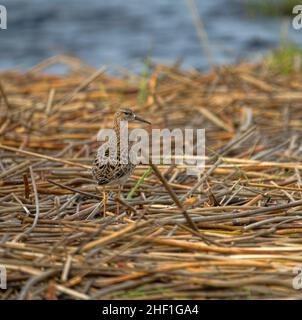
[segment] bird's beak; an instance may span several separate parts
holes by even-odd
[[[134,117],[136,121],[137,121],[149,124],[150,126],[151,124],[152,123],[136,115]]]

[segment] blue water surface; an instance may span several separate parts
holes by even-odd
[[[6,6],[8,14],[8,30],[0,30],[0,69],[15,68],[29,68],[42,60],[58,54],[68,54],[75,55],[91,65],[98,66],[105,64],[113,64],[135,69],[141,65],[143,60],[148,56],[161,63],[173,63],[178,59],[182,59],[182,64],[184,68],[194,67],[204,69],[208,68],[208,62],[199,41],[186,0],[49,0],[2,0],[1,4]],[[208,34],[212,58],[216,64],[227,63],[233,63],[243,59],[253,59],[279,44],[282,24],[288,26],[288,37],[298,44],[302,46],[302,30],[293,30],[290,19],[284,22],[281,18],[261,17],[256,18],[248,15],[244,5],[244,1],[234,0],[196,0],[198,8]]]

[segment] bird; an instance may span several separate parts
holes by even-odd
[[[92,175],[99,185],[103,187],[103,204],[104,216],[106,213],[106,186],[111,186],[118,185],[119,196],[121,188],[126,182],[134,170],[136,165],[130,161],[129,151],[133,142],[129,142],[126,136],[128,145],[124,151],[120,139],[121,122],[128,124],[128,122],[139,122],[151,125],[151,122],[148,121],[135,114],[130,108],[123,108],[114,113],[113,129],[117,138],[110,141],[116,145],[116,156],[114,159],[110,159],[109,154],[109,149],[107,149],[104,155],[96,152],[92,167]],[[127,157],[126,161],[121,161],[125,156]]]

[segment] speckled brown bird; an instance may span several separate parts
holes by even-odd
[[[103,206],[105,215],[106,209],[106,196],[105,187],[110,186],[117,185],[120,193],[120,189],[125,183],[131,175],[134,170],[136,165],[130,161],[129,152],[131,149],[132,142],[129,142],[127,136],[128,147],[124,151],[120,140],[121,120],[125,123],[132,122],[141,122],[151,124],[150,122],[136,115],[131,109],[125,108],[117,111],[114,116],[113,131],[114,129],[117,139],[113,141],[116,146],[116,158],[112,160],[108,160],[109,150],[106,151],[104,157],[97,151],[93,164],[92,169],[92,173],[99,186],[100,184],[103,188],[103,196],[104,202]],[[121,159],[122,157],[127,157],[127,163],[122,162]],[[107,161],[104,161],[105,158]]]

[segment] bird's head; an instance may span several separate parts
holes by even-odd
[[[135,114],[132,110],[127,108],[125,108],[118,110],[115,114],[115,120],[119,122],[121,121],[134,122],[141,122],[149,124],[151,124],[150,122],[142,118]]]

